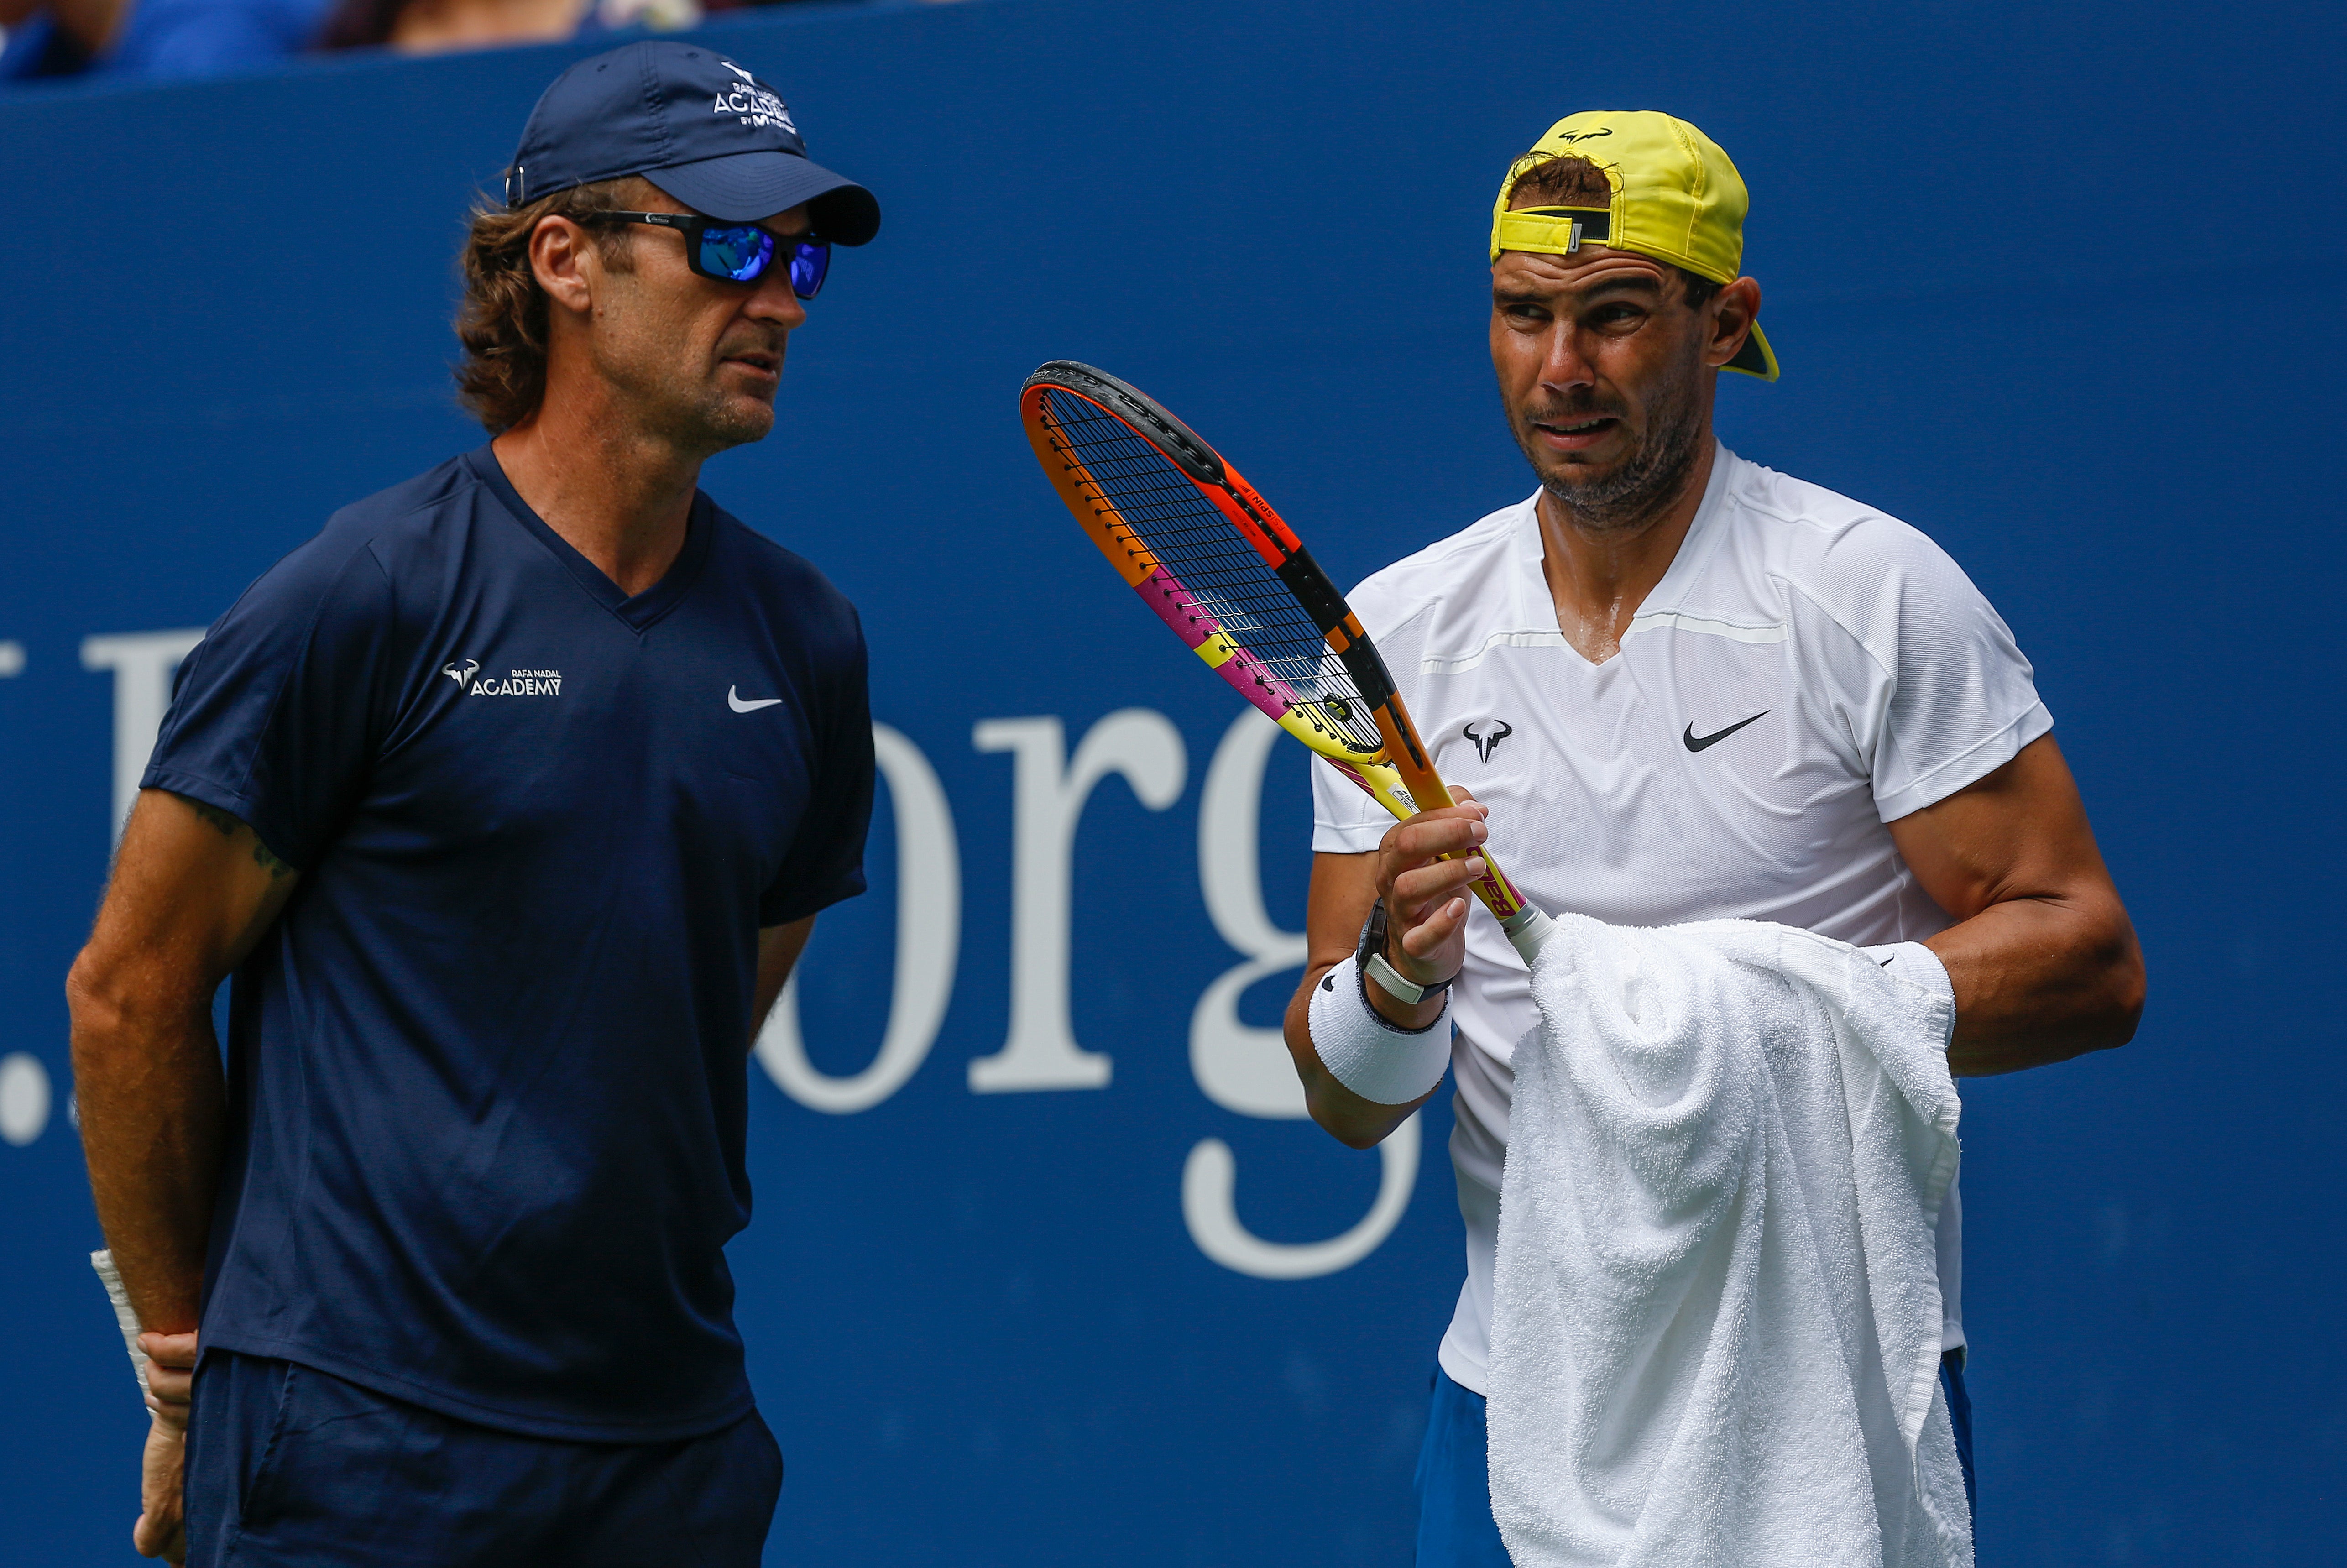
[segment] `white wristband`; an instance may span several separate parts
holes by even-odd
[[[1349,956],[1329,970],[1315,989],[1308,1010],[1308,1031],[1320,1062],[1339,1082],[1366,1100],[1383,1105],[1405,1105],[1420,1099],[1439,1084],[1450,1061],[1452,1029],[1446,991],[1444,1009],[1433,1023],[1419,1030],[1404,1030],[1374,1011],[1366,997],[1356,959]]]

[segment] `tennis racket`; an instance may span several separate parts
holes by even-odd
[[[1351,609],[1286,522],[1218,453],[1153,399],[1114,376],[1079,363],[1056,360],[1039,368],[1021,386],[1021,419],[1042,469],[1073,517],[1122,577],[1180,639],[1245,698],[1401,819],[1416,814],[1422,803],[1451,803],[1381,657]],[[1486,850],[1483,876],[1471,886],[1529,965],[1553,923],[1526,902]]]

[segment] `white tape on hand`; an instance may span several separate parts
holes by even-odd
[[[1444,1009],[1432,1024],[1416,1031],[1399,1029],[1373,1010],[1365,996],[1356,959],[1349,956],[1329,970],[1314,990],[1307,1015],[1312,1044],[1324,1067],[1345,1086],[1366,1100],[1383,1105],[1405,1105],[1420,1099],[1438,1085],[1450,1061],[1452,1029],[1447,992]]]
[[[91,1265],[104,1285],[113,1307],[117,1321],[133,1365],[143,1399],[149,1395],[148,1366],[149,1358],[138,1344],[142,1327],[108,1250],[100,1250],[90,1255]]]

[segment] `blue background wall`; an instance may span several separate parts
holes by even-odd
[[[2335,6],[1747,5],[998,3],[934,10],[810,11],[709,30],[785,90],[819,157],[872,183],[888,209],[881,241],[841,259],[793,354],[774,437],[710,466],[712,492],[831,571],[866,611],[878,717],[910,737],[946,781],[964,873],[958,973],[942,1032],[904,1088],[860,1114],[819,1115],[760,1079],[753,1140],[760,1217],[734,1249],[756,1384],[792,1467],[769,1561],[801,1564],[1405,1563],[1426,1375],[1460,1268],[1439,1104],[1407,1214],[1365,1262],[1307,1281],[1251,1279],[1209,1261],[1184,1225],[1180,1172],[1201,1138],[1232,1145],[1244,1224],[1280,1242],[1333,1236],[1368,1209],[1380,1168],[1297,1122],[1236,1116],[1202,1095],[1186,1054],[1193,1004],[1240,957],[1216,938],[1196,878],[1199,792],[1233,705],[1118,589],[1035,475],[1012,415],[1020,376],[1045,357],[1093,360],[1149,387],[1225,448],[1348,580],[1529,488],[1498,417],[1483,350],[1485,211],[1506,159],[1570,108],[1664,106],[1730,148],[1757,197],[1747,251],[1787,377],[1724,389],[1722,433],[1740,452],[1905,516],[1945,544],[2002,609],[2030,653],[2152,966],[2147,1020],[2128,1050],[1966,1088],[1968,1297],[1988,1563],[2301,1563],[2332,1556],[2347,1439],[2339,1338],[2340,821],[2339,267],[2347,219],[2331,155],[2342,31]],[[56,1089],[53,1114],[0,1165],[0,1560],[54,1564],[125,1560],[141,1417],[85,1252],[97,1241],[70,1124],[60,979],[96,900],[108,843],[113,678],[82,665],[86,637],[200,625],[334,507],[478,440],[446,395],[453,256],[467,191],[493,181],[559,50],[422,62],[348,62],[264,80],[0,101],[0,634],[24,654],[0,692],[0,1051],[35,1057]],[[1125,706],[1164,713],[1187,741],[1186,787],[1162,813],[1103,784],[1075,840],[1074,1030],[1115,1064],[1103,1090],[974,1095],[965,1064],[1001,1045],[1008,1000],[1011,759],[972,748],[979,720],[1057,714],[1075,738]],[[852,1073],[878,1042],[896,919],[890,818],[882,818],[874,897],[825,922],[808,958],[805,1027],[815,1067]],[[1275,920],[1299,923],[1307,824],[1300,753],[1276,756],[1263,798],[1263,887]],[[1288,981],[1271,979],[1245,1005],[1268,1024]],[[988,664],[1020,603],[1017,662]]]

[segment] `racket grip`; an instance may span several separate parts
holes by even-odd
[[[138,1342],[143,1329],[108,1249],[93,1252],[90,1255],[91,1265],[107,1290],[144,1399],[149,1393],[147,1368],[149,1359]]]
[[[1499,866],[1487,845],[1474,852],[1484,861],[1484,872],[1471,889],[1492,915],[1530,970],[1555,927],[1554,921],[1530,903]],[[1425,772],[1424,781],[1411,780],[1412,798],[1458,800],[1430,770]]]
[[[1473,885],[1473,890],[1494,917],[1529,969],[1555,927],[1554,921],[1530,903],[1500,869],[1487,850],[1481,852],[1485,866],[1485,875]]]

